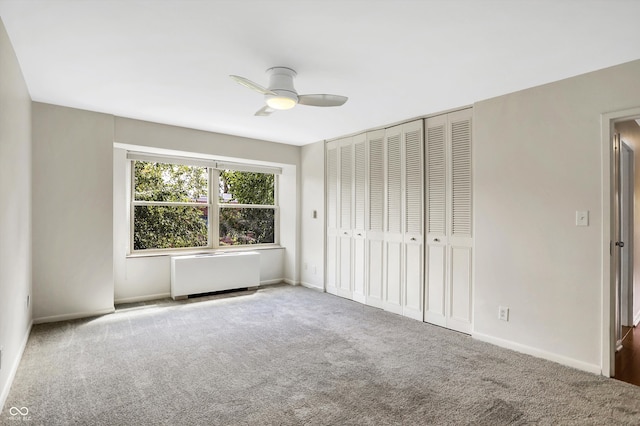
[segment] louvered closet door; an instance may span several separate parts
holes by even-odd
[[[339,213],[338,209],[339,203],[338,195],[339,195],[338,181],[339,165],[338,161],[339,157],[339,142],[333,141],[326,144],[326,218],[327,222],[326,261],[325,288],[327,292],[334,294],[338,294],[338,247],[339,225]]]
[[[427,191],[426,210],[427,214],[426,223],[427,232],[426,245],[426,256],[425,321],[442,326],[446,326],[447,260],[447,168],[447,115],[442,115],[425,120],[426,170],[426,183]]]
[[[404,211],[404,237],[403,306],[403,315],[423,321],[423,290],[424,286],[423,273],[423,213],[424,209],[423,200],[423,120],[403,125],[403,155]]]
[[[349,138],[341,140],[339,147],[339,189],[340,193],[339,197],[340,203],[338,211],[340,224],[339,230],[338,267],[339,272],[338,283],[338,295],[347,298],[352,298],[352,270],[353,256],[352,239],[353,217],[353,160],[354,160],[352,139]]]
[[[367,283],[365,287],[366,295],[366,304],[383,309],[384,257],[384,250],[385,182],[385,147],[384,142],[385,130],[380,130],[366,133],[367,143],[366,149],[368,166],[367,181],[368,205],[366,227],[366,253]]]
[[[470,109],[448,114],[449,127],[451,164],[450,173],[451,190],[450,212],[449,265],[449,307],[447,319],[447,327],[458,331],[467,333],[471,333],[472,279],[472,169],[471,155],[472,151],[472,113]]]
[[[425,122],[427,178],[427,250],[426,257],[427,267],[426,280],[425,321],[466,333],[471,332],[472,288],[472,142],[472,109],[461,111],[427,119]]]
[[[385,210],[385,269],[383,288],[383,295],[384,309],[402,315],[403,247],[403,212],[402,171],[403,167],[402,160],[402,125],[385,130],[385,137],[386,170],[385,179],[385,193],[386,197]]]
[[[366,171],[367,158],[366,147],[366,133],[353,137],[353,153],[354,157],[353,182],[353,231],[352,236],[353,258],[352,268],[353,270],[353,300],[357,301],[361,303],[366,303],[366,213],[367,209],[366,196],[366,182],[367,178]]]

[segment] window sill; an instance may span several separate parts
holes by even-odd
[[[259,245],[235,247],[231,246],[212,249],[190,249],[175,251],[153,251],[132,253],[127,255],[126,258],[141,258],[145,257],[174,256],[202,254],[219,254],[232,252],[255,251],[281,249],[285,249],[285,247],[275,244],[266,244],[262,245]]]

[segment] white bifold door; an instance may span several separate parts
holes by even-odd
[[[326,150],[326,178],[327,191],[326,195],[327,207],[326,290],[330,293],[362,302],[365,302],[365,226],[366,192],[365,188],[366,172],[366,138],[364,134],[358,136],[345,138],[327,143]]]
[[[378,131],[367,133],[368,153],[367,157],[369,166],[368,183],[369,204],[367,230],[367,292],[366,303],[399,314],[422,320],[423,316],[423,170],[423,133],[422,120],[413,122]]]
[[[427,219],[426,220],[426,284],[424,321],[462,332],[470,333],[472,324],[472,165],[471,157],[472,129],[472,110],[468,109],[430,118],[425,120]]]
[[[327,259],[326,290],[334,294],[417,319],[422,320],[424,313],[424,230],[424,177],[423,120],[329,142],[326,147],[327,223]]]

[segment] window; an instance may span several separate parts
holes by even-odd
[[[219,187],[219,246],[235,245],[275,243],[275,217],[276,213],[274,184],[275,176],[271,174],[225,170],[220,172]]]
[[[131,251],[190,249],[277,243],[276,225],[278,213],[276,190],[276,168],[273,173],[261,172],[266,167],[255,167],[258,171],[244,171],[253,167],[242,165],[242,170],[233,170],[227,162],[222,170],[215,162],[207,160],[184,161],[180,159],[148,158],[141,154],[134,155],[130,154],[132,174],[131,207]]]

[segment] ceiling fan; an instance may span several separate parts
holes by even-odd
[[[268,69],[269,79],[269,87],[266,88],[246,78],[234,75],[230,75],[231,78],[240,84],[264,95],[266,105],[255,113],[256,116],[267,116],[278,110],[285,110],[293,108],[297,104],[321,107],[326,107],[341,106],[346,102],[348,98],[344,96],[328,94],[315,94],[299,95],[293,85],[293,79],[297,74],[295,70],[285,67],[274,67]]]

